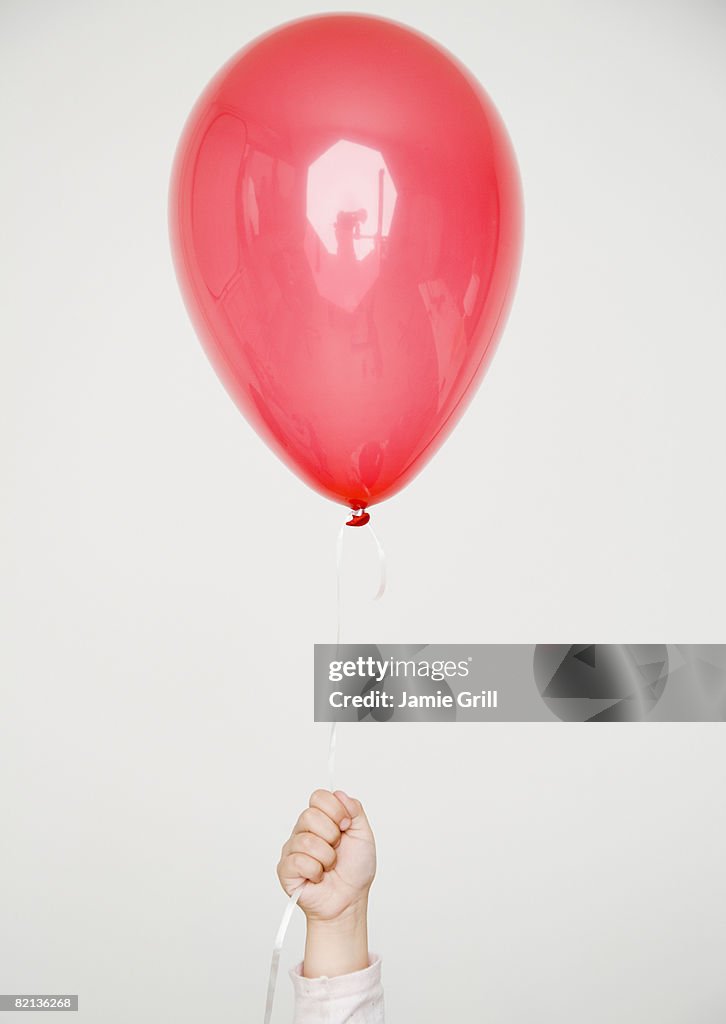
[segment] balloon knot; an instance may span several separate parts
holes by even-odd
[[[353,510],[353,514],[351,519],[347,521],[346,526],[359,527],[364,526],[370,522],[370,515],[363,509],[357,509]]]

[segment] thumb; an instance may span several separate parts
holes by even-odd
[[[363,828],[369,832],[370,827],[366,816],[360,801],[350,796],[341,790],[336,790],[334,794],[344,806],[351,819],[351,824],[346,831],[349,831]]]

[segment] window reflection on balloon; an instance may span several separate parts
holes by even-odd
[[[383,155],[378,150],[347,140],[340,140],[312,162],[308,170],[306,196],[306,211],[309,229],[306,233],[305,248],[319,294],[348,312],[353,312],[378,276],[395,208],[397,193]]]

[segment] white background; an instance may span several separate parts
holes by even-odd
[[[252,36],[310,9],[296,2],[4,2],[0,51],[3,100],[2,379],[2,621],[0,732],[0,992],[78,992],[88,1022],[261,1021],[269,948],[283,903],[273,873],[279,847],[313,786],[325,782],[326,728],[312,724],[312,642],[333,640],[335,626],[334,543],[342,512],[308,490],[264,448],[219,386],[189,326],[171,269],[166,232],[166,191],[175,141],[196,95],[221,63]],[[390,561],[390,592],[374,607],[377,564],[367,531],[346,537],[344,639],[383,642],[724,642],[724,300],[726,7],[715,2],[396,2],[359,7],[403,20],[440,40],[477,74],[503,113],[519,155],[527,203],[525,258],[515,309],[488,378],[453,437],[417,481],[373,516]],[[342,728],[338,782],[366,802],[378,834],[381,865],[373,899],[372,946],[383,953],[389,1021],[717,1024],[726,1014],[725,733],[721,726],[550,726]],[[290,1019],[290,985],[283,976],[277,1020]],[[300,954],[302,927],[298,920],[285,954],[288,965]]]

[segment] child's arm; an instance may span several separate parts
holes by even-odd
[[[383,995],[380,980],[380,960],[369,956],[367,938],[367,913],[368,893],[376,871],[375,841],[361,804],[343,792],[318,790],[311,796],[310,805],[301,815],[290,838],[284,846],[278,868],[281,884],[289,895],[306,882],[299,901],[308,921],[304,962],[292,975],[296,993],[295,1024],[345,1021],[351,1024],[383,1024]]]
[[[301,814],[290,838],[283,847],[278,872],[281,884],[289,895],[304,882],[308,883],[298,903],[307,917],[307,933],[303,973],[305,977],[333,977],[365,969],[369,964],[367,937],[367,902],[376,867],[375,840],[361,804],[340,791],[317,790],[311,797],[309,807]]]

